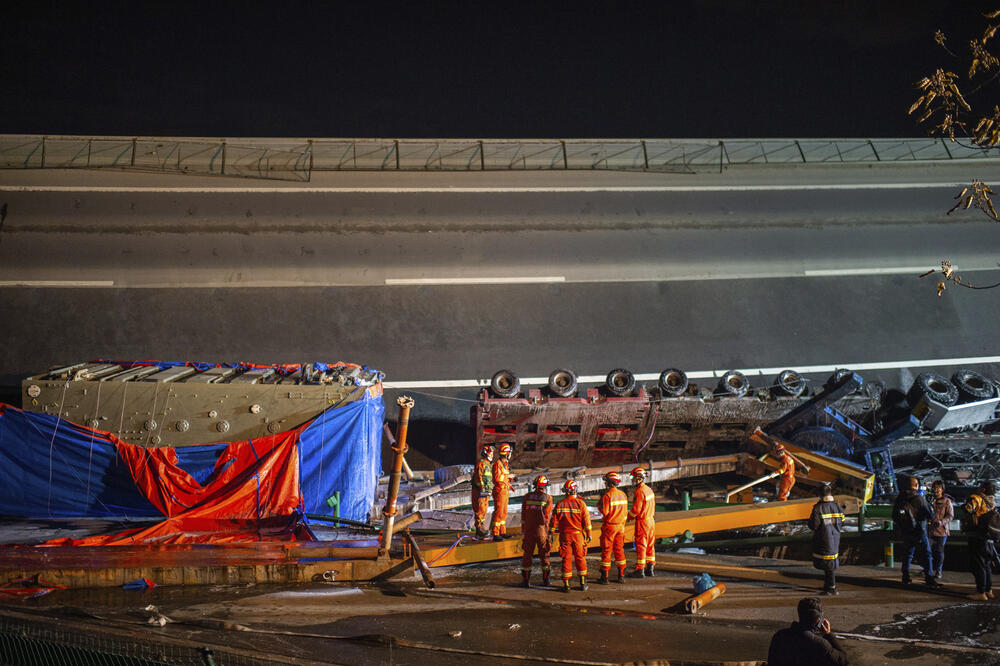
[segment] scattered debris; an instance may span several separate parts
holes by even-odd
[[[507,626],[508,630],[513,631],[517,631],[521,629],[521,625],[516,623],[514,623]]]
[[[462,631],[455,630],[457,631],[451,631],[449,632],[449,636],[454,639],[459,639],[462,635]]]
[[[126,583],[122,585],[122,588],[128,590],[144,590],[156,586],[156,583],[146,578],[141,578]]]

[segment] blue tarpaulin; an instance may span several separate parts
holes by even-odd
[[[80,426],[51,415],[26,411],[0,404],[0,515],[29,518],[116,518],[125,519],[167,517],[183,518],[196,499],[201,516],[225,519],[262,516],[261,508],[287,507],[286,497],[298,498],[298,513],[331,513],[326,499],[340,492],[340,516],[365,522],[369,517],[381,468],[381,438],[384,407],[380,392],[368,390],[361,399],[326,411],[292,432],[243,442],[222,443],[148,451],[120,441],[113,434]],[[282,465],[278,468],[291,478],[283,486],[264,476],[276,473],[257,457],[263,451]],[[282,502],[259,496],[260,492],[282,493]],[[280,462],[290,452],[297,465]],[[237,483],[254,491],[231,491]],[[231,465],[243,465],[248,472],[242,474]],[[227,485],[217,490],[221,478]],[[256,507],[246,505],[250,496]]]

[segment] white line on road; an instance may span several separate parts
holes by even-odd
[[[75,288],[92,288],[96,287],[101,288],[113,287],[115,283],[111,280],[104,281],[100,280],[80,280],[76,281],[58,280],[15,280],[11,281],[0,281],[0,287],[27,287],[58,288],[72,287]]]
[[[525,284],[548,283],[560,283],[566,281],[564,276],[540,276],[534,277],[527,276],[523,277],[463,277],[441,278],[385,278],[385,285],[456,285],[479,284]]]
[[[875,267],[843,269],[825,269],[805,270],[804,275],[808,277],[835,276],[870,275],[881,274],[894,274],[923,273],[929,270],[928,265],[913,267]],[[980,270],[992,270],[989,268]]]
[[[387,194],[446,193],[572,193],[719,192],[795,191],[840,190],[896,190],[958,188],[965,187],[967,183],[946,182],[906,183],[803,184],[781,185],[702,185],[626,186],[470,187],[230,187],[146,187],[124,186],[78,186],[6,185],[0,186],[1,192],[136,193],[289,194],[359,193]]]
[[[983,357],[968,357],[871,363],[844,363],[793,367],[796,371],[803,374],[826,373],[842,368],[848,368],[855,371],[971,365],[1000,363],[1000,356],[987,356]],[[490,379],[468,379],[464,380],[422,380],[391,382],[384,382],[385,389],[477,388],[489,386]],[[748,376],[775,375],[790,366],[754,368],[736,369]],[[694,371],[686,373],[689,379],[707,379],[720,377],[730,370],[717,370]],[[604,383],[606,375],[578,375],[578,383]],[[524,377],[519,379],[522,385],[546,385],[549,377]],[[653,373],[635,373],[636,381],[654,381],[658,379],[660,372]]]

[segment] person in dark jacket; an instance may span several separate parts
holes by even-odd
[[[820,494],[821,500],[814,505],[808,524],[813,531],[812,554],[814,567],[824,572],[825,581],[822,595],[837,595],[835,572],[839,565],[839,545],[844,515],[842,507],[835,502],[829,485],[824,485]]]
[[[919,494],[919,478],[910,476],[908,487],[901,490],[894,505],[893,518],[898,536],[902,539],[904,548],[901,563],[903,585],[911,583],[910,568],[911,562],[916,559],[918,564],[923,565],[926,585],[933,588],[942,587],[934,578],[931,566],[930,547],[927,532],[927,523],[933,517],[933,513],[925,498]]]
[[[950,524],[954,518],[953,499],[944,492],[944,481],[937,480],[932,483],[932,495],[931,506],[933,513],[929,526],[929,538],[931,549],[931,574],[940,581],[943,567],[945,545],[950,535]]]
[[[992,481],[985,481],[977,492],[972,494],[964,506],[966,514],[964,530],[969,532],[969,541],[970,569],[974,575],[977,591],[968,598],[979,601],[986,601],[995,597],[992,587],[992,565],[997,556],[997,542],[1000,538],[1000,515],[995,504],[996,487]]]
[[[768,666],[843,666],[849,664],[848,656],[832,633],[829,621],[824,618],[820,599],[813,597],[801,599],[797,606],[798,621],[792,623],[790,627],[780,630],[773,636],[769,648],[767,662]]]

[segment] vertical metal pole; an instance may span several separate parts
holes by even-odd
[[[394,139],[395,157],[395,165],[397,172],[400,168],[399,141]]]
[[[484,145],[481,139],[479,142],[480,158],[480,166],[482,171],[485,171]]]
[[[568,159],[567,155],[566,142],[563,140],[559,140],[562,148],[563,158],[563,163],[564,169],[568,169]]]
[[[222,143],[222,153],[221,170],[221,174],[225,176],[226,160],[226,143],[224,140]]]
[[[644,164],[644,169],[648,171],[649,167],[647,150],[646,141],[641,139],[641,145],[643,154]]]
[[[41,168],[45,169],[46,163],[46,137],[43,135],[41,145]]]
[[[384,522],[381,541],[377,556],[382,557],[387,553],[391,543],[394,520],[397,510],[396,501],[400,484],[404,456],[408,449],[406,441],[410,411],[414,404],[413,399],[407,396],[399,396],[396,401],[400,408],[400,412],[396,440],[396,445],[392,447],[394,452],[393,467],[390,478],[386,504],[383,510]]]
[[[682,494],[682,508],[686,511],[690,509],[690,492],[685,490]]]
[[[130,161],[130,166],[133,167],[135,166],[136,153],[137,149],[137,138],[133,138],[132,143],[132,149]]]

